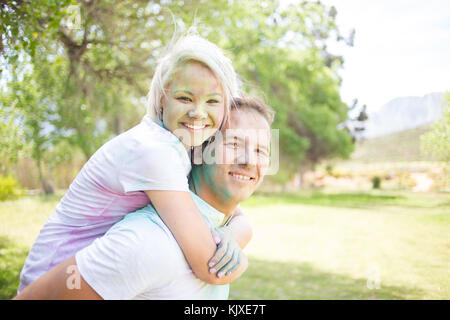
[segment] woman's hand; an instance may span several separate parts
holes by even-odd
[[[236,241],[231,231],[231,229],[225,226],[226,227],[221,227],[211,230],[212,234],[217,246],[217,249],[214,255],[210,260],[208,264],[210,273],[215,274],[220,278],[224,275],[228,275],[235,271],[239,266],[241,262],[242,251],[239,245]]]

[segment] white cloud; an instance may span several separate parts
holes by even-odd
[[[430,92],[450,90],[450,1],[442,0],[423,1],[417,0],[403,0],[389,1],[385,0],[369,1],[345,0],[321,0],[328,5],[334,5],[338,11],[337,20],[338,25],[344,34],[348,33],[352,28],[356,28],[355,46],[351,48],[345,48],[339,45],[328,47],[335,52],[343,54],[345,59],[344,69],[340,72],[343,78],[341,93],[344,101],[350,103],[353,98],[358,98],[360,102],[368,105],[369,109],[376,109],[395,97],[404,96],[421,96]]]

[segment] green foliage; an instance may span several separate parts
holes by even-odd
[[[445,106],[443,112],[443,116],[441,120],[433,124],[432,129],[421,137],[421,147],[422,151],[433,156],[438,160],[450,162],[450,92],[445,93]]]
[[[10,165],[17,161],[20,155],[26,153],[27,149],[26,147],[24,133],[20,124],[18,110],[13,109],[3,101],[4,96],[0,96],[0,167],[0,173],[6,173]]]
[[[381,181],[382,181],[380,177],[378,176],[374,176],[371,180],[372,184],[372,188],[375,189],[380,189],[381,187]]]
[[[20,279],[19,280],[20,272],[28,252],[28,249],[23,247],[18,246],[3,235],[0,235],[0,300],[8,300],[16,296],[19,285]]]
[[[252,1],[237,1],[227,8],[231,14],[226,11],[221,13],[223,19],[219,16],[218,27],[211,32],[209,38],[229,51],[234,65],[245,80],[247,91],[262,95],[276,111],[275,121],[272,127],[280,130],[280,153],[285,160],[295,166],[281,166],[280,176],[287,176],[291,173],[297,171],[302,160],[313,164],[322,159],[331,156],[348,157],[353,150],[352,137],[342,124],[347,120],[348,106],[343,103],[339,94],[340,81],[337,72],[343,61],[326,51],[326,43],[334,35],[342,39],[334,20],[335,16],[329,13],[333,10],[317,2],[304,2],[300,5],[290,5],[283,9],[277,1],[266,1],[264,6]]]
[[[15,70],[16,72],[12,74],[12,80],[9,81],[7,90],[1,96],[1,106],[7,106],[11,110],[16,112],[18,120],[21,124],[21,128],[25,139],[30,145],[32,157],[38,161],[42,158],[42,153],[51,145],[51,141],[53,137],[52,133],[47,130],[46,125],[50,125],[50,120],[55,116],[53,99],[54,91],[60,89],[50,80],[54,80],[51,76],[47,77],[49,69],[44,65],[40,65],[41,69],[33,70],[35,72],[25,72],[26,64]]]
[[[72,0],[59,0],[45,1],[24,0],[20,1],[2,1],[0,4],[0,55],[7,59],[8,63],[14,63],[19,59],[21,50],[32,56],[35,55],[37,46],[43,41],[53,39],[57,33],[61,21],[67,12],[68,6],[76,1]]]
[[[278,180],[285,181],[297,170],[302,161],[313,164],[327,156],[347,157],[353,150],[352,138],[344,126],[349,108],[342,101],[339,94],[340,79],[337,73],[344,60],[327,52],[327,41],[344,40],[335,23],[336,10],[317,2],[304,1],[300,4],[282,7],[278,1],[232,1],[224,0],[210,1],[198,0],[184,1],[182,6],[176,1],[153,2],[127,0],[118,2],[110,0],[76,2],[65,0],[46,2],[19,2],[7,4],[2,27],[7,32],[2,42],[3,48],[0,52],[9,62],[8,67],[7,91],[1,98],[12,109],[19,110],[25,138],[31,146],[33,159],[52,159],[49,155],[63,139],[72,147],[81,150],[87,160],[105,141],[138,123],[145,111],[143,106],[153,71],[164,46],[172,37],[175,20],[180,30],[195,24],[200,34],[225,49],[243,80],[248,92],[261,95],[277,111],[273,127],[280,130],[280,152],[284,162],[292,165],[282,166]]]
[[[0,176],[0,201],[10,200],[14,200],[19,198],[25,194],[18,184],[17,180],[14,177],[10,176]]]

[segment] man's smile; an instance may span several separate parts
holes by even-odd
[[[234,180],[241,182],[250,182],[255,180],[255,178],[247,174],[238,172],[234,172],[230,171],[229,174]]]

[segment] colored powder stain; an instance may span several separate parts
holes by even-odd
[[[203,165],[202,169],[204,181],[214,192],[215,193],[224,199],[230,199],[232,195],[229,191],[224,188],[220,188],[219,190],[218,186],[220,185],[220,181],[219,180],[213,178],[216,176],[217,167],[218,168],[216,164],[211,164],[213,165]],[[201,179],[197,178],[199,179],[195,181],[200,185],[201,183]],[[194,174],[192,175],[194,176],[198,176],[198,173]],[[199,170],[194,170],[197,171]]]

